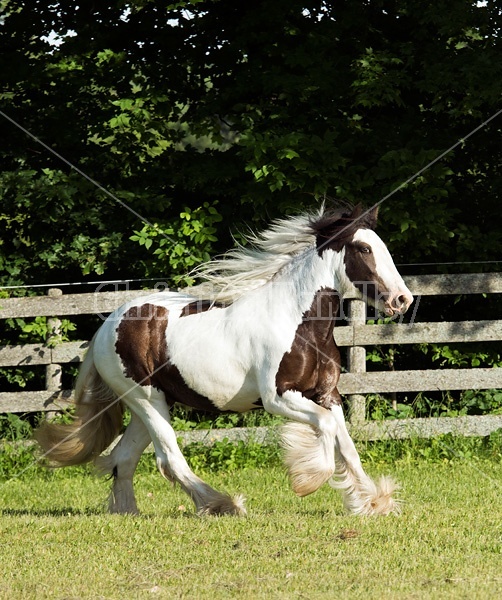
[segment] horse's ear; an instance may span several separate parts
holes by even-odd
[[[351,220],[358,221],[360,227],[368,228],[373,230],[376,228],[378,216],[378,211],[379,207],[375,206],[368,210],[364,208],[360,203],[354,207],[349,217]]]
[[[362,205],[359,203],[351,210],[353,211],[349,214],[345,214],[344,216],[352,220],[358,219],[362,215],[364,210]]]
[[[379,207],[378,205],[375,205],[365,217],[365,221],[370,229],[374,230],[376,228],[377,224],[378,217]]]

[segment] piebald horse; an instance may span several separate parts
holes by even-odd
[[[340,372],[340,354],[333,333],[337,312],[344,297],[363,298],[389,316],[403,314],[414,300],[398,272],[386,246],[375,232],[377,209],[364,213],[361,207],[324,211],[278,220],[262,234],[250,236],[250,244],[233,250],[199,269],[204,283],[181,292],[160,292],[128,302],[109,316],[93,338],[77,379],[75,393],[76,412],[72,424],[44,423],[35,435],[45,454],[59,467],[93,461],[114,479],[108,509],[115,513],[138,513],[133,487],[133,476],[141,455],[152,440],[158,469],[165,478],[178,483],[194,503],[198,514],[246,514],[242,495],[231,497],[214,489],[192,472],[177,444],[176,435],[170,423],[170,408],[176,403],[202,410],[243,412],[261,406],[270,413],[288,418],[281,435],[285,461],[294,493],[305,497],[327,482],[341,491],[346,509],[353,514],[365,515],[394,513],[400,507],[392,495],[396,486],[390,478],[383,477],[376,483],[364,471],[357,451],[347,429],[337,388]],[[124,405],[130,409],[132,419],[118,443],[109,454],[102,454],[121,432]]]

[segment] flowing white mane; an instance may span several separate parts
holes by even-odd
[[[221,257],[198,266],[192,273],[196,277],[201,278],[203,283],[185,290],[192,296],[225,303],[231,303],[248,291],[255,289],[266,283],[296,255],[315,243],[315,234],[311,224],[323,216],[324,206],[317,211],[274,221],[269,228],[259,234],[251,233],[245,237],[250,246],[238,245],[238,247],[227,252]]]

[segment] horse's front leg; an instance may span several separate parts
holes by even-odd
[[[338,426],[333,414],[328,410],[316,404],[297,391],[288,390],[280,394],[276,394],[267,398],[264,394],[263,407],[270,413],[284,416],[292,421],[282,427],[281,436],[281,441],[284,451],[284,462],[288,469],[292,487],[295,493],[300,496],[304,496],[314,492],[334,474],[335,468],[334,447]]]
[[[336,438],[335,453],[336,470],[334,478],[329,482],[332,487],[340,490],[343,496],[344,506],[350,513],[363,515],[399,513],[400,508],[399,502],[391,496],[398,486],[390,477],[381,477],[378,482],[374,482],[364,471],[359,455],[352,439],[347,429],[340,398],[337,392],[337,398],[331,409],[331,411],[338,425]]]

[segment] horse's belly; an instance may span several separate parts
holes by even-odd
[[[249,386],[243,385],[236,394],[232,395],[231,393],[227,395],[220,393],[219,397],[215,396],[213,401],[218,409],[225,411],[244,412],[256,408],[261,405],[259,395],[255,386]]]
[[[202,397],[209,399],[216,409],[222,411],[229,411],[242,412],[256,408],[259,398],[259,394],[254,376],[250,373],[244,373],[227,365],[225,369],[213,368],[208,368],[194,361],[188,366],[176,365],[183,380],[187,387]],[[176,400],[183,403],[182,399]]]
[[[157,370],[151,381],[152,385],[163,392],[169,405],[179,403],[199,410],[210,411],[230,411],[243,412],[256,407],[257,393],[252,385],[244,385],[236,392],[234,387],[229,387],[227,382],[221,382],[211,381],[212,385],[204,385],[204,381],[208,382],[208,378],[202,378],[194,383],[188,375],[183,376],[177,366],[170,362]]]

